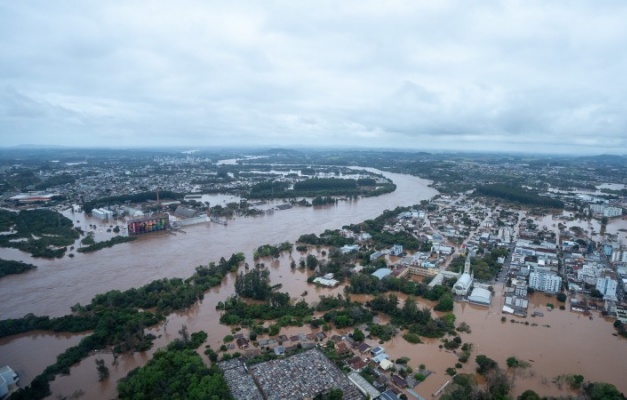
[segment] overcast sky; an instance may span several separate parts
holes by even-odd
[[[433,1],[259,1],[246,3],[231,1],[0,1],[0,146],[23,144],[89,146],[178,146],[199,147],[221,145],[347,146],[408,148],[424,150],[488,150],[627,154],[627,1],[505,1],[501,2]]]

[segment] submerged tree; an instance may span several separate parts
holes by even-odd
[[[107,366],[105,365],[105,361],[102,359],[96,359],[95,362],[96,363],[99,380],[99,381],[103,381],[109,377],[109,370]]]

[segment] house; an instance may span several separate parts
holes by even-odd
[[[373,237],[368,233],[360,233],[358,237],[358,241],[367,241],[371,239]]]
[[[345,245],[339,249],[342,254],[345,254],[357,251],[359,250],[359,245],[353,244],[355,245]]]
[[[408,386],[408,385],[405,379],[404,379],[400,376],[395,374],[391,374],[391,380],[394,384],[400,388],[404,388]]]
[[[389,356],[385,353],[381,353],[371,359],[375,362],[375,363],[380,364],[382,360],[389,359]]]
[[[380,251],[376,251],[370,255],[370,261],[373,261],[383,256],[383,253]]]
[[[385,349],[384,348],[380,346],[376,346],[376,347],[371,349],[370,351],[372,355],[372,356],[376,356],[380,354],[385,353]]]
[[[363,359],[358,356],[355,356],[347,361],[348,366],[354,371],[358,372],[362,370],[367,364]]]
[[[248,348],[249,344],[249,343],[248,339],[247,339],[243,337],[236,339],[236,341],[237,346],[241,349],[245,349]]]
[[[360,343],[357,348],[362,354],[367,352],[370,351],[371,347],[366,343]]]
[[[350,350],[348,346],[345,342],[341,341],[343,342],[338,342],[335,346],[336,353],[339,355],[342,355],[350,353]]]
[[[383,371],[387,371],[388,370],[394,365],[391,361],[387,359],[383,359],[379,364],[379,366]]]

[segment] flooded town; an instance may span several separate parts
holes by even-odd
[[[262,154],[201,154],[197,153],[135,154],[109,159],[103,155],[63,159],[63,154],[27,162],[7,157],[2,205],[4,214],[2,259],[34,267],[1,277],[0,365],[7,365],[6,391],[19,398],[22,389],[40,384],[59,355],[101,334],[98,322],[112,317],[115,309],[122,307],[141,322],[130,330],[107,334],[76,360],[54,374],[44,398],[124,398],[132,382],[170,352],[185,351],[200,358],[209,375],[224,380],[223,388],[235,399],[358,398],[448,398],[467,389],[491,391],[500,384],[513,399],[529,391],[552,398],[576,398],[606,384],[625,394],[624,361],[627,355],[626,329],[627,235],[625,176],[609,180],[605,165],[579,168],[570,163],[529,170],[529,160],[508,160],[496,168],[492,162],[458,159],[451,167],[463,181],[440,179],[441,157],[423,160],[425,173],[410,171],[404,161],[418,156],[392,154],[369,163],[351,153],[338,166],[328,163],[328,155],[275,152]],[[52,227],[78,233],[64,245],[40,240],[56,233],[21,222],[30,212],[44,212]],[[494,184],[495,176],[551,180],[519,193]],[[589,175],[580,189],[556,178],[571,168]]]

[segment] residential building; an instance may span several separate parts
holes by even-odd
[[[616,296],[617,285],[618,285],[617,281],[606,276],[607,277],[599,278],[597,279],[596,288],[598,290],[605,296]]]
[[[376,251],[370,255],[370,261],[373,261],[383,256],[383,253],[380,251]]]
[[[555,293],[561,290],[561,286],[562,278],[553,273],[546,270],[548,269],[541,268],[537,267],[535,271],[531,272],[529,276],[529,287],[541,291],[551,293]]]
[[[342,254],[352,253],[351,252],[360,250],[359,249],[359,245],[353,244],[355,245],[345,245],[339,249]]]
[[[393,256],[401,256],[403,252],[403,246],[398,244],[396,244],[391,247],[389,254]]]

